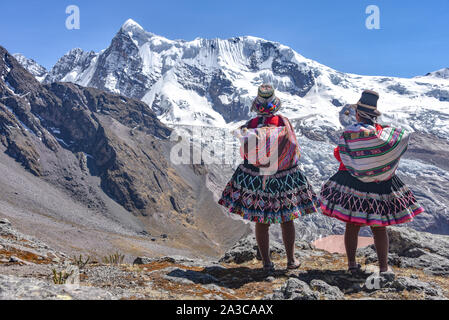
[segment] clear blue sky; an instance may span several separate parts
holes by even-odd
[[[384,75],[410,77],[422,74],[449,66],[449,0],[410,1],[400,0],[304,0],[276,1],[230,0],[226,1],[208,0],[188,0],[184,1],[164,0],[90,0],[54,0],[30,1],[2,1],[0,8],[0,44],[12,53],[20,52],[49,68],[67,51],[75,47],[97,51],[106,48],[122,24],[129,18],[134,19],[148,31],[173,39],[191,40],[197,37],[214,38],[228,38],[236,36],[251,35],[279,42],[289,46],[304,56],[341,71],[370,75]],[[65,29],[66,7],[72,4],[79,5],[81,16],[81,30],[69,30]],[[365,28],[365,8],[372,3],[380,8],[380,30],[369,30]]]

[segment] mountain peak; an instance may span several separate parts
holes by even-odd
[[[139,30],[144,31],[143,27],[137,23],[137,22],[132,19],[128,19],[122,26],[121,29],[125,31]]]
[[[13,54],[13,55],[16,60],[28,71],[34,76],[35,76],[38,81],[42,81],[44,79],[48,72],[45,67],[42,66],[32,59],[27,57],[20,53],[18,53]]]
[[[426,74],[426,76],[435,77],[433,78],[449,79],[449,68],[445,68]]]

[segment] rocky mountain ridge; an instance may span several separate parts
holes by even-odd
[[[43,85],[22,67],[17,60],[0,46],[0,146],[3,152],[16,161],[41,181],[61,190],[75,202],[89,210],[95,211],[104,223],[96,226],[106,230],[125,229],[135,236],[146,237],[146,241],[167,239],[174,247],[185,248],[195,254],[215,255],[229,245],[233,238],[248,231],[245,225],[224,215],[219,207],[209,198],[204,198],[204,172],[191,166],[173,166],[169,161],[170,148],[173,144],[168,138],[172,130],[161,123],[149,107],[140,101],[69,83],[55,83]],[[7,214],[13,209],[28,204],[28,211],[35,213],[38,207],[51,205],[45,201],[47,189],[35,190],[42,193],[42,200],[33,193],[28,200],[24,195],[30,186],[24,185],[15,194],[7,192],[7,185],[16,181],[15,177],[2,185],[5,189],[0,199],[2,213]],[[91,217],[85,213],[71,213],[71,208],[58,209],[52,213],[57,220],[66,220],[88,227]],[[214,233],[214,223],[228,226],[232,233],[228,235]]]
[[[36,62],[35,60],[28,58],[21,54],[13,54],[13,55],[20,64],[35,77],[38,81],[42,82],[45,78],[47,76],[48,72],[45,68]]]
[[[426,74],[426,77],[431,77],[443,79],[449,79],[449,68],[445,68]]]

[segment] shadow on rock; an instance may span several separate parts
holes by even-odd
[[[340,290],[346,294],[355,293],[362,291],[367,278],[369,275],[362,271],[352,274],[345,270],[309,270],[305,271],[300,271],[296,274],[290,276],[305,282],[309,284],[314,280],[318,279],[323,281],[329,285],[338,287]]]
[[[253,269],[246,267],[227,268],[219,266],[214,266],[210,267],[207,267],[200,271],[187,270],[178,268],[173,269],[164,276],[167,280],[185,284],[214,284],[231,289],[237,289],[249,283],[261,282],[265,281],[269,282],[274,281],[276,277],[284,277],[287,271],[283,270],[278,270],[269,273],[261,269]]]

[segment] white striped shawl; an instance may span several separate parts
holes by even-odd
[[[358,123],[347,127],[339,140],[339,148],[341,160],[349,172],[355,177],[364,182],[384,181],[389,179],[394,175],[399,163],[401,157],[407,149],[410,135],[406,130],[390,127],[384,127],[379,130],[375,127],[370,125]]]

